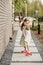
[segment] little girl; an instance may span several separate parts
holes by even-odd
[[[23,36],[25,37],[24,40],[24,50],[21,52],[24,53],[27,55],[32,55],[31,51],[30,53],[29,51],[29,47],[30,39],[29,34],[30,36],[30,31],[29,20],[26,18],[22,24],[21,29],[22,31],[23,29]]]

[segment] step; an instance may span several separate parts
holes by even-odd
[[[9,65],[43,65],[43,63],[12,63]]]
[[[18,45],[16,46],[20,46],[20,41],[15,41],[15,46]],[[29,46],[37,46],[33,43],[30,43]]]
[[[15,42],[20,42],[20,38],[19,40],[15,40]]]
[[[13,46],[22,46],[20,44],[20,40],[19,42],[15,42],[15,45]]]
[[[35,54],[32,54],[32,56],[25,56],[25,54],[19,53],[13,53],[12,58],[11,62],[12,60],[14,62],[15,61],[19,61],[17,62],[22,61],[42,61],[42,59],[39,53]]]
[[[25,49],[22,47],[14,47],[14,52],[20,52]],[[37,48],[35,47],[30,47],[29,50],[30,48],[30,52],[38,52]]]

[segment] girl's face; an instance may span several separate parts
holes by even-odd
[[[30,21],[26,21],[25,23],[24,21],[24,26],[27,26],[29,22]]]

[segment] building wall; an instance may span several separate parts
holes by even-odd
[[[12,0],[0,0],[0,60],[9,42],[9,39],[12,35]]]

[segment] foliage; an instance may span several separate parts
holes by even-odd
[[[40,1],[41,0],[32,0],[31,4],[29,0],[14,0],[14,12],[22,12],[24,17],[25,15],[25,7],[26,9],[25,4],[27,4],[27,16],[38,17],[38,16],[42,16],[43,14],[43,6]],[[36,14],[36,9],[38,12]]]
[[[38,28],[38,26],[33,26],[35,27],[31,27],[31,30],[37,30]]]

